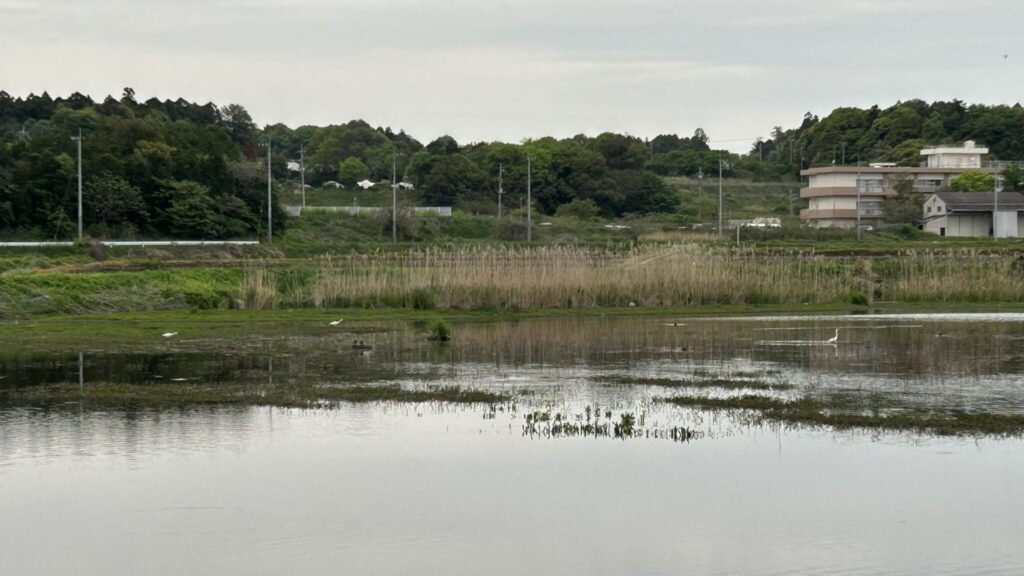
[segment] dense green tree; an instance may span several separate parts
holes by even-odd
[[[603,156],[609,168],[615,170],[642,169],[648,157],[648,150],[644,143],[637,138],[608,132],[598,135],[591,143],[591,147]]]
[[[223,229],[221,217],[217,210],[217,204],[211,196],[208,188],[196,182],[188,181],[175,181],[168,184],[171,191],[171,203],[168,212],[168,217],[172,232],[176,235],[182,237],[201,239],[218,237]]]
[[[597,217],[601,211],[595,202],[591,199],[574,199],[574,200],[559,207],[556,212],[556,216],[574,218],[580,220],[588,220]]]
[[[886,185],[896,192],[896,196],[883,198],[883,211],[887,222],[895,224],[901,224],[916,225],[923,217],[922,209],[925,198],[922,194],[914,193],[914,178],[897,176],[892,178]]]
[[[430,172],[425,179],[422,190],[424,200],[427,204],[435,206],[452,206],[458,199],[474,197],[482,191],[487,180],[486,175],[473,163],[462,154],[452,154],[442,156],[436,160]]]
[[[990,192],[994,190],[995,182],[994,176],[987,172],[979,170],[966,170],[951,180],[950,186],[953,191],[960,192]]]
[[[339,166],[338,173],[338,181],[347,186],[352,186],[358,182],[368,178],[371,174],[370,168],[361,160],[356,157],[349,157],[342,161]]]
[[[1024,169],[1015,165],[1011,165],[1005,167],[1001,172],[1002,190],[1014,192],[1024,192]]]
[[[228,131],[231,137],[236,143],[243,144],[252,143],[252,138],[255,131],[256,127],[251,117],[245,108],[238,104],[230,104],[220,109],[220,117],[221,121]]]
[[[136,229],[145,226],[148,218],[147,209],[140,190],[122,178],[111,174],[102,174],[91,179],[85,189],[83,201],[87,210],[94,216],[94,220],[102,223],[105,227],[118,226],[128,223],[132,223]]]
[[[679,197],[675,190],[670,187],[659,177],[649,172],[618,171],[614,173],[614,177],[620,189],[623,199],[621,213],[647,214],[652,213],[668,213],[675,212],[679,206]]]

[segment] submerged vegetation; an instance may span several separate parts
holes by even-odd
[[[794,389],[791,384],[780,382],[771,382],[761,379],[750,379],[732,378],[721,376],[717,377],[695,378],[683,379],[667,378],[634,377],[625,375],[592,376],[591,381],[617,385],[650,386],[678,389],[702,389],[783,391]]]
[[[464,389],[448,386],[436,386],[423,389],[406,389],[396,385],[375,384],[367,385],[315,385],[311,384],[268,386],[235,384],[201,385],[174,382],[139,385],[120,383],[91,383],[81,387],[75,384],[60,384],[0,389],[0,405],[15,406],[53,406],[70,403],[90,408],[164,408],[176,406],[226,405],[304,408],[328,406],[341,402],[359,403],[368,402],[439,402],[462,403],[494,403],[508,400],[507,396],[490,392]]]
[[[838,430],[855,428],[919,432],[940,435],[980,435],[1019,436],[1024,434],[1024,415],[967,412],[963,410],[934,411],[900,406],[899,401],[884,401],[874,396],[835,395],[825,398],[806,397],[790,400],[757,395],[745,395],[725,398],[686,396],[668,398],[663,401],[677,406],[716,411],[721,410],[740,410],[753,412],[755,419],[793,424],[827,426]]]

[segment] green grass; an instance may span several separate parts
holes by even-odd
[[[132,272],[82,273],[60,272],[45,273],[14,271],[0,274],[0,318],[17,318],[45,314],[74,314],[88,312],[161,310],[166,309],[209,309],[230,307],[238,294],[243,272],[239,269],[196,268],[172,270],[145,270]]]
[[[775,217],[794,222],[799,222],[799,209],[806,206],[804,202],[798,199],[793,201],[793,216],[790,216],[788,194],[797,194],[802,186],[800,182],[756,182],[734,179],[724,179],[722,185],[722,190],[725,219],[747,219],[760,216]],[[703,183],[703,204],[701,198],[698,180],[684,177],[667,177],[666,182],[678,190],[681,203],[681,211],[692,216],[695,222],[700,220],[698,216],[703,206],[703,222],[710,224],[717,224],[718,212],[718,180],[709,176]]]

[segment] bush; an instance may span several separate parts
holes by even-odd
[[[556,217],[567,217],[582,220],[588,220],[596,217],[600,214],[600,209],[594,201],[590,199],[576,199],[566,204],[559,206],[556,212]]]
[[[424,310],[436,308],[434,293],[430,290],[426,288],[417,288],[412,291],[410,299],[411,303],[413,309]]]
[[[451,328],[442,320],[436,320],[431,324],[430,331],[430,335],[428,338],[433,341],[440,342],[446,342],[450,340]]]
[[[869,306],[869,301],[866,295],[859,291],[855,290],[850,293],[849,297],[849,301],[852,305],[861,306]]]

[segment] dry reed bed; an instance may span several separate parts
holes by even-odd
[[[820,256],[767,254],[748,249],[707,247],[691,244],[623,251],[558,246],[538,247],[500,246],[416,249],[401,253],[378,253],[319,259],[312,273],[301,279],[281,277],[282,271],[264,267],[248,268],[242,287],[242,299],[247,307],[257,309],[279,306],[435,308],[450,309],[526,309],[596,307],[846,302],[853,292],[892,301],[1024,301],[1024,266],[1012,257],[935,253],[914,253],[881,260],[838,259]]]
[[[330,307],[369,306],[428,308],[490,309],[595,307],[639,305],[656,306],[833,301],[846,295],[850,285],[843,276],[813,260],[758,256],[754,254],[692,246],[677,246],[668,248],[615,251],[576,247],[480,247],[416,250],[400,254],[373,254],[321,259],[309,282],[281,284],[278,271],[260,267],[249,268],[243,282],[242,297],[247,307],[298,306]]]

